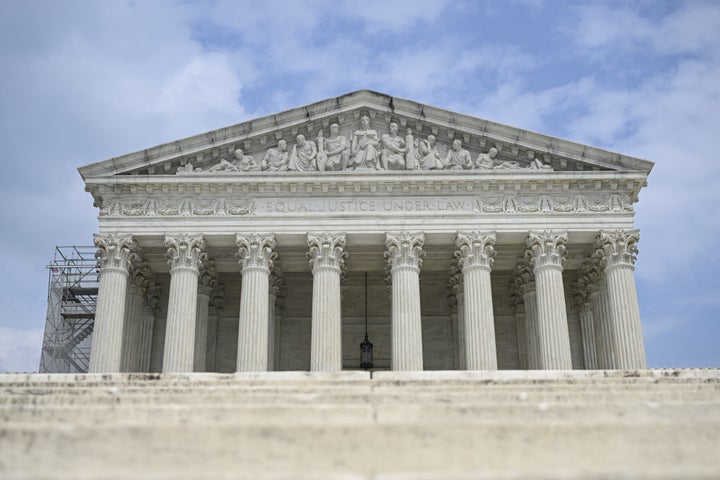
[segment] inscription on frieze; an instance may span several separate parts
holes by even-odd
[[[470,197],[434,198],[421,197],[415,198],[379,198],[363,199],[356,198],[342,199],[325,199],[321,198],[303,199],[264,199],[257,202],[257,210],[259,214],[325,213],[352,214],[358,214],[380,212],[470,212],[476,211],[476,200]]]

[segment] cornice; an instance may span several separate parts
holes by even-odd
[[[648,174],[653,166],[652,162],[533,132],[366,90],[362,90],[338,97],[219,129],[78,168],[81,175],[86,180],[92,177],[124,174],[139,170],[149,174],[172,173],[180,166],[188,162],[207,161],[220,157],[236,146],[253,149],[268,148],[281,139],[292,140],[298,132],[310,134],[327,127],[332,120],[344,124],[357,121],[363,111],[367,111],[374,121],[388,123],[395,120],[404,128],[411,128],[422,137],[431,133],[446,142],[457,138],[476,150],[493,147],[518,155],[531,151],[542,156],[545,162],[557,168],[575,170],[583,168],[595,168],[613,170],[631,170]]]

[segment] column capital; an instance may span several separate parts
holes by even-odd
[[[638,250],[637,243],[639,240],[639,230],[623,230],[619,229],[614,231],[600,231],[596,239],[596,243],[597,253],[602,255],[602,263],[605,268],[617,265],[624,265],[634,267]]]
[[[284,273],[280,266],[275,265],[269,277],[269,293],[275,296],[276,300],[276,311],[283,312],[285,308],[285,298],[287,294],[287,286],[284,277]]]
[[[452,314],[456,314],[458,311],[458,301],[457,296],[463,294],[464,294],[464,289],[463,276],[459,266],[458,266],[457,262],[452,262],[450,269],[447,287],[448,305]]]
[[[145,292],[145,304],[146,312],[155,315],[159,314],[160,308],[160,300],[161,288],[159,284],[155,282],[151,281],[147,288]]]
[[[496,254],[494,246],[496,241],[496,234],[493,232],[487,232],[473,231],[471,232],[457,232],[455,244],[458,248],[455,252],[455,256],[461,269],[472,267],[482,267],[487,269],[491,269]]]
[[[135,263],[130,271],[130,285],[143,297],[152,283],[152,271],[148,263],[138,255],[138,259]]]
[[[137,259],[138,246],[132,235],[114,234],[94,234],[94,243],[97,249],[95,255],[101,270],[108,269],[116,269],[124,271],[127,273]]]
[[[205,295],[209,297],[216,288],[218,284],[218,275],[215,263],[211,261],[206,261],[202,266],[198,280],[198,294]]]
[[[212,290],[210,293],[210,301],[209,306],[215,309],[214,312],[216,313],[224,309],[224,286],[222,283],[218,283]]]
[[[248,235],[236,234],[236,244],[238,247],[238,252],[236,256],[240,258],[239,263],[243,272],[248,269],[263,269],[269,271],[273,269],[274,261],[277,257],[277,253],[273,251],[276,245],[274,235],[270,233],[252,233]]]
[[[515,267],[513,283],[511,286],[511,290],[515,295],[516,297],[519,296],[516,303],[522,303],[524,294],[529,291],[534,291],[535,287],[533,270],[528,259],[528,254],[524,257],[519,258]]]
[[[166,235],[164,242],[167,249],[166,255],[171,271],[177,268],[184,268],[193,270],[198,272],[207,257],[205,251],[205,244],[203,234],[179,234],[177,235]]]
[[[551,265],[562,268],[565,259],[566,245],[568,237],[567,232],[555,232],[546,230],[541,232],[537,231],[530,231],[526,238],[526,246],[530,254],[530,262],[532,267],[536,268]]]
[[[578,308],[578,311],[582,310],[587,304],[591,286],[595,283],[595,277],[596,279],[594,261],[591,259],[586,259],[581,266],[579,270],[577,279],[572,288],[573,296],[575,303]]]
[[[345,250],[346,240],[345,234],[324,232],[317,234],[307,234],[307,244],[309,250],[307,254],[311,269],[314,273],[318,269],[327,268],[342,271],[345,266],[345,260],[348,254]]]
[[[397,268],[411,268],[419,271],[422,265],[422,260],[425,255],[423,249],[425,237],[423,233],[418,233],[402,232],[400,233],[386,233],[386,240],[385,242],[387,250],[383,253],[386,259],[388,269],[391,271]]]

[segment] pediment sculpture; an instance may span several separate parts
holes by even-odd
[[[481,152],[474,158],[470,151],[464,148],[461,140],[456,138],[448,145],[439,143],[435,135],[429,135],[425,138],[417,138],[409,127],[401,137],[397,123],[390,122],[386,133],[380,134],[371,126],[369,116],[364,114],[360,118],[360,124],[349,139],[341,133],[337,122],[330,125],[330,134],[326,137],[321,129],[314,141],[301,134],[296,136],[294,144],[290,149],[286,140],[280,139],[275,146],[268,148],[259,162],[239,148],[230,149],[232,155],[230,159],[222,158],[218,163],[206,168],[194,167],[191,163],[178,167],[176,175],[241,173],[263,171],[273,172],[292,171],[302,172],[315,171],[365,171],[462,170],[531,170],[552,171],[552,167],[546,164],[531,151],[528,152],[528,163],[497,159],[498,149],[493,147],[486,152]]]

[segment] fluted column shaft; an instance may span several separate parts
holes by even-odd
[[[620,369],[646,369],[647,365],[641,326],[639,308],[636,288],[632,265],[622,264],[618,264],[607,267],[605,271],[607,287],[607,292],[610,308],[611,327],[613,331],[613,342],[616,359],[616,367]]]
[[[595,339],[596,365],[597,369],[615,369],[613,334],[609,317],[609,308],[604,278],[600,278],[597,283],[592,287],[588,296],[590,303],[593,319],[593,327]]]
[[[275,315],[277,296],[273,294],[271,288],[271,292],[268,297],[268,367],[268,371],[273,371],[276,369],[275,360],[275,338],[276,334]]]
[[[150,372],[151,357],[154,329],[155,318],[159,305],[160,287],[156,284],[151,284],[147,289],[141,322],[139,332],[139,342],[137,350],[137,361],[136,366],[138,372]]]
[[[206,371],[207,342],[208,324],[208,320],[210,297],[209,292],[205,291],[200,291],[197,296],[196,315],[195,338],[193,371],[198,372]]]
[[[392,370],[401,371],[423,370],[421,312],[420,301],[419,274],[422,263],[424,238],[423,234],[411,234],[404,232],[398,235],[392,234],[386,234],[386,245],[388,250],[385,254],[391,274],[392,292],[392,326],[391,330],[392,360]]]
[[[616,367],[620,369],[646,369],[647,365],[641,327],[639,307],[634,276],[634,263],[636,258],[639,235],[638,230],[628,231],[618,230],[614,232],[601,232],[598,238],[598,242],[603,249],[604,255],[606,285],[609,307],[610,326],[613,332],[613,343]]]
[[[122,363],[121,371],[126,372],[137,372],[139,363],[137,358],[139,351],[140,332],[143,315],[144,291],[137,286],[130,284],[126,295],[125,312],[125,319],[123,345]]]
[[[94,241],[98,251],[97,256],[100,261],[100,275],[89,367],[89,373],[109,373],[121,371],[125,309],[129,272],[136,245],[131,236],[105,235],[96,235]]]
[[[531,232],[528,236],[528,247],[532,250],[533,271],[535,279],[537,300],[537,313],[540,350],[541,368],[549,370],[567,370],[572,369],[572,362],[562,272],[562,264],[568,235],[549,232]]]
[[[312,318],[311,335],[311,371],[342,371],[341,297],[341,272],[346,254],[344,250],[346,240],[345,235],[324,233],[316,235],[308,235],[307,240],[309,250],[308,255],[313,276]]]
[[[269,278],[275,256],[273,249],[275,245],[274,236],[267,234],[253,234],[248,236],[236,236],[236,244],[238,245],[242,276],[242,287],[239,318],[238,347],[237,358],[237,371],[257,372],[268,370],[268,310]]]
[[[528,343],[527,330],[525,316],[525,309],[523,303],[517,303],[515,310],[515,321],[517,337],[518,361],[518,365],[519,369],[525,370],[529,369],[528,354]]]
[[[457,301],[457,316],[458,338],[458,368],[461,370],[467,370],[466,351],[466,344],[465,337],[466,333],[465,320],[465,299],[464,291],[462,291],[456,295]]]
[[[598,369],[597,362],[594,325],[592,310],[590,303],[583,303],[579,309],[579,314],[584,357],[585,369],[590,370]]]
[[[535,283],[532,282],[527,285],[523,294],[523,301],[525,316],[525,327],[527,339],[527,347],[528,369],[536,370],[543,369],[542,365],[540,345],[540,335],[537,314],[537,298],[535,288]]]
[[[205,259],[204,248],[204,240],[202,236],[179,235],[165,237],[170,267],[170,283],[162,372],[192,372],[194,367],[195,332],[196,324],[198,281],[201,266]]]
[[[497,359],[490,273],[493,262],[495,237],[494,233],[469,232],[467,233],[459,232],[456,241],[458,261],[463,274],[465,314],[464,328],[465,332],[465,346],[466,366],[467,370],[497,370]]]

